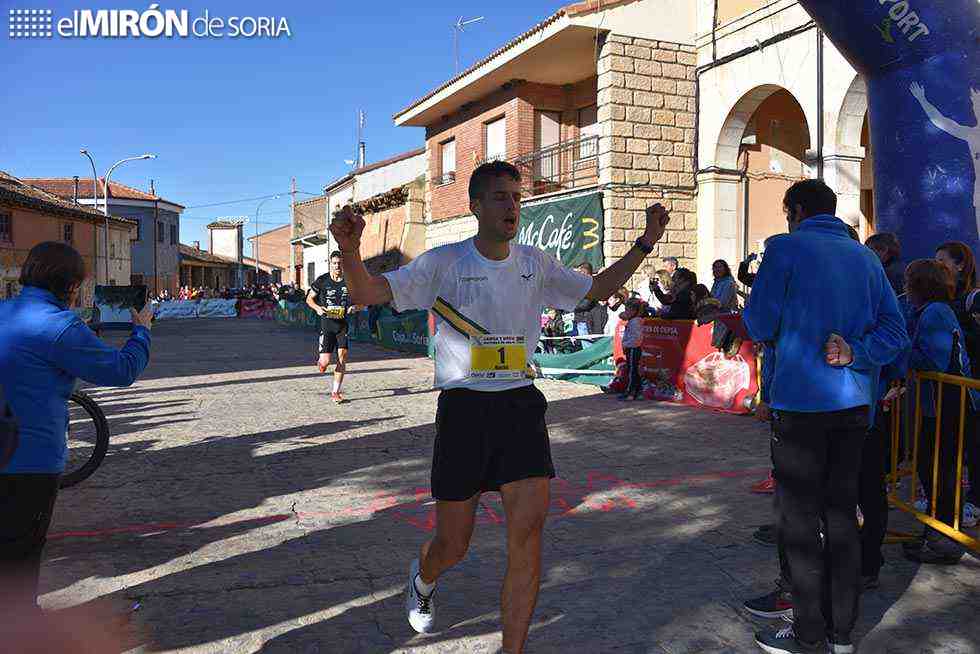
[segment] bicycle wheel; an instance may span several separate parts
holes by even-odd
[[[68,403],[69,422],[67,436],[68,455],[66,467],[60,481],[60,488],[66,488],[77,484],[92,475],[102,462],[106,455],[109,443],[109,429],[105,415],[95,401],[83,392],[75,392],[71,396]]]

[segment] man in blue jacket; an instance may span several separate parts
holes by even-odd
[[[794,627],[758,633],[757,642],[764,651],[781,654],[827,651],[827,638],[835,654],[854,652],[851,635],[858,611],[861,554],[856,514],[861,454],[879,368],[893,360],[909,344],[904,321],[884,270],[874,253],[849,237],[846,223],[835,217],[836,195],[822,180],[804,180],[788,189],[783,199],[790,233],[771,238],[744,313],[744,323],[754,341],[772,344],[776,353],[770,395],[773,418],[773,457],[780,509],[780,524],[793,580]],[[822,555],[817,537],[821,517],[826,525],[826,548]]]
[[[19,443],[10,461],[0,467],[0,580],[0,614],[19,604],[35,605],[41,557],[59,485],[59,475],[64,471],[67,455],[68,400],[78,378],[103,386],[131,386],[149,362],[152,308],[148,302],[140,313],[133,312],[133,333],[121,351],[106,346],[69,308],[86,276],[84,262],[78,252],[64,243],[46,242],[33,247],[22,267],[20,282],[24,289],[17,298],[0,304],[0,386],[19,429]]]

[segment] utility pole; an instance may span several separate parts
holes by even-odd
[[[255,214],[255,238],[253,242],[253,253],[255,273],[255,286],[259,286],[259,261],[258,257],[259,253],[259,244],[258,240],[259,234],[259,212],[263,204],[269,200],[279,199],[281,196],[277,194],[269,198],[263,199],[258,205]]]
[[[295,230],[295,219],[294,210],[296,190],[296,180],[293,176],[291,179],[290,202],[290,241],[296,237]],[[291,277],[295,277],[294,281],[297,289],[300,287],[300,277],[295,275],[295,245],[291,242],[289,243],[290,263],[290,268],[288,274]]]
[[[159,295],[158,282],[158,251],[157,236],[159,215],[158,202],[156,198],[154,183],[154,179],[150,179],[150,194],[154,196],[154,208],[153,259],[153,268],[154,278],[153,291],[155,296]]]

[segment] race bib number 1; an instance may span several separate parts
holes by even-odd
[[[471,378],[490,380],[515,380],[525,378],[527,362],[526,353],[526,340],[524,335],[509,335],[484,334],[471,336]]]

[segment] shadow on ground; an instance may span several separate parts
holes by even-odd
[[[138,422],[145,411],[164,411],[178,422],[189,403],[147,390],[138,400],[108,390],[99,394],[113,425],[130,436],[113,445],[110,460],[95,478],[61,495],[58,511],[85,511],[87,530],[54,530],[44,568],[45,602],[72,603],[104,596],[139,598],[154,650],[307,652],[498,651],[498,593],[505,565],[503,514],[497,494],[485,495],[468,559],[442,579],[438,596],[440,633],[416,636],[404,621],[402,592],[407,565],[434,525],[427,486],[432,443],[431,397],[405,381],[426,374],[425,363],[372,353],[361,361],[399,360],[362,399],[328,419],[280,429],[229,431],[174,445],[163,426]],[[771,521],[771,501],[745,492],[768,468],[765,430],[750,420],[649,403],[623,405],[601,394],[553,399],[548,412],[559,479],[555,481],[546,538],[543,586],[528,649],[534,652],[742,653],[754,651],[752,632],[770,623],[753,620],[740,608],[744,599],[769,591],[776,571],[775,551],[752,543],[750,535],[759,524]],[[980,651],[975,609],[980,603],[977,582],[948,570],[920,568],[901,559],[898,546],[889,546],[881,588],[864,595],[858,635],[870,634],[863,652]],[[193,355],[205,348],[195,340],[176,346],[158,372],[160,381],[187,376],[203,365]],[[282,340],[266,367],[279,369],[303,341],[270,325],[264,338]],[[284,411],[279,394],[255,395],[259,413]],[[252,378],[254,370],[222,359],[217,368]],[[385,397],[394,399],[398,414],[376,417]],[[225,339],[236,343],[256,335],[246,326]],[[405,415],[420,413],[422,402],[430,419],[404,424]],[[220,391],[237,395],[244,387],[232,379]],[[304,374],[283,381],[307,385]],[[171,383],[163,388],[175,393],[184,387]],[[980,570],[975,558],[964,565]]]

